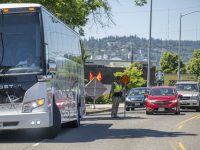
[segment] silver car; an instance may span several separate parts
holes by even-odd
[[[176,88],[176,91],[177,89],[178,93],[182,95],[182,97],[180,101],[180,106],[181,108],[196,109],[199,113],[200,109],[200,88],[198,82],[190,81],[179,81],[175,84]]]
[[[142,87],[138,88],[132,88],[127,95],[125,99],[125,107],[126,111],[129,111],[130,109],[133,110],[136,108],[140,108],[145,106],[145,99],[144,94],[149,93],[150,89],[150,88],[145,87]]]

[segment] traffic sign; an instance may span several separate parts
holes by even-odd
[[[126,75],[122,76],[120,79],[120,83],[127,85],[129,82],[129,77]]]
[[[161,81],[164,79],[164,73],[160,71],[159,71],[154,75],[156,76],[156,80]]]
[[[94,78],[85,86],[85,90],[88,96],[90,96],[94,98],[95,100],[101,96],[107,89],[100,81],[98,81],[96,77]]]

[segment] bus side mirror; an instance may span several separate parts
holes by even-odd
[[[57,69],[55,61],[49,61],[48,64],[48,73],[52,74],[56,74],[56,69]]]

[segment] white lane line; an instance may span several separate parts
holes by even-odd
[[[45,139],[41,141],[32,145],[32,147],[35,147],[42,143],[45,143],[43,142],[47,141],[47,139]]]
[[[82,124],[84,125],[80,125],[83,126],[87,126],[91,124]]]

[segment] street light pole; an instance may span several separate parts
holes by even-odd
[[[178,79],[179,81],[181,76],[180,71],[180,53],[182,49],[181,46],[181,33],[182,21],[182,17],[195,13],[200,12],[200,10],[196,11],[195,11],[184,14],[180,14],[180,20],[179,33],[179,43],[178,56]]]
[[[181,44],[181,32],[182,18],[182,14],[180,14],[180,20],[179,33],[179,43],[178,56],[178,80],[180,80],[180,58]]]
[[[150,7],[150,19],[149,34],[149,41],[148,56],[148,63],[147,78],[147,87],[150,87],[150,70],[151,66],[149,65],[151,65],[150,61],[151,57],[150,53],[151,55],[151,37],[152,23],[152,0],[151,0]]]

